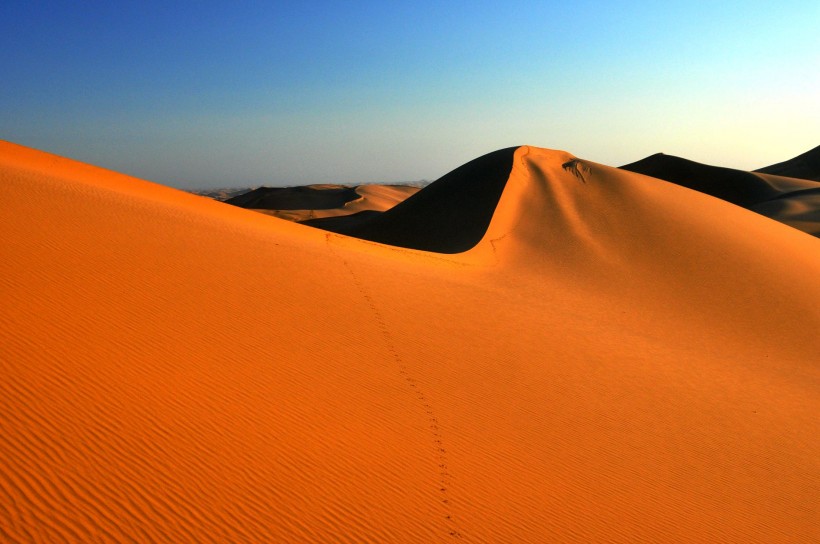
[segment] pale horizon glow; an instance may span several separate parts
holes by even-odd
[[[449,3],[418,3],[401,7],[366,1],[347,8],[324,2],[286,6],[282,3],[236,7],[229,3],[186,8],[151,1],[130,5],[97,4],[80,9],[65,1],[0,6],[0,63],[5,79],[0,91],[0,138],[168,185],[185,188],[433,180],[471,159],[496,149],[525,144],[565,150],[583,158],[617,167],[660,151],[719,166],[752,169],[787,160],[820,144],[820,4],[811,1],[706,3],[674,1],[655,5],[633,2]]]

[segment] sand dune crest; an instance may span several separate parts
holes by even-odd
[[[468,250],[481,239],[490,221],[512,167],[512,158],[516,148],[509,148],[490,153],[461,166],[384,213],[363,215],[348,219],[342,218],[318,222],[306,220],[305,224],[367,240],[403,247],[443,253],[456,253]]]
[[[816,181],[820,181],[820,145],[798,156],[788,160],[756,170],[757,172],[811,180]]]
[[[657,154],[620,168],[661,179],[714,196],[746,208],[815,236],[820,234],[820,182],[802,179],[771,175],[763,171],[775,171],[766,168],[755,172],[749,172],[701,164],[677,157]],[[785,167],[777,171],[787,172]]]

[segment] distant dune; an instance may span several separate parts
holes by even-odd
[[[380,185],[376,184],[352,186],[325,184],[292,187],[261,187],[226,200],[226,203],[292,221],[302,221],[311,219],[344,216],[365,211],[385,211],[421,189],[417,185]]]
[[[337,208],[343,207],[346,203],[360,198],[358,194],[353,187],[338,185],[308,185],[293,187],[261,187],[246,193],[231,198],[225,201],[228,204],[250,209],[287,210],[313,209],[315,210]]]
[[[451,172],[389,211],[367,213],[354,238],[270,217],[9,143],[0,143],[0,172],[5,198],[0,210],[0,534],[6,542],[643,542],[788,543],[820,541],[820,339],[820,240],[727,201],[644,175],[583,160],[565,152],[524,146],[493,152]],[[762,177],[747,198],[739,188],[724,192],[749,206],[775,202],[794,182]]]
[[[758,172],[777,175],[811,180],[820,181],[820,145],[807,152],[789,160],[756,170]]]
[[[224,201],[236,196],[250,192],[258,187],[229,187],[227,188],[205,189],[193,189],[186,191],[190,193],[220,201]]]
[[[620,168],[665,180],[736,204],[813,235],[820,236],[820,182],[768,174],[762,171],[749,172],[707,165],[677,157],[659,153]],[[794,163],[799,157],[783,164]],[[778,169],[785,172],[788,168]],[[808,156],[811,152],[800,157]]]

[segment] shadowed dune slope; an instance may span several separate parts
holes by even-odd
[[[512,147],[487,154],[454,170],[384,213],[378,214],[364,214],[349,218],[306,220],[304,224],[363,239],[401,247],[446,253],[464,252],[474,246],[483,236],[504,187],[512,166],[512,157],[516,148]]]
[[[782,196],[784,191],[808,188],[810,184],[803,184],[798,180],[791,180],[791,184],[786,188],[782,188],[768,176],[727,168],[707,165],[674,156],[658,153],[636,162],[619,167],[623,169],[654,177],[711,195],[744,207]]]
[[[447,248],[476,244],[464,254],[442,254],[384,245],[302,226],[7,143],[0,143],[0,178],[6,197],[0,209],[0,537],[5,542],[644,542],[787,543],[820,541],[820,371],[817,360],[820,319],[820,241],[748,210],[670,183],[579,159],[565,152],[521,146],[493,164],[486,203],[475,215],[481,224],[450,230]],[[456,205],[455,194],[438,189]]]
[[[789,177],[806,179],[816,181],[820,181],[820,145],[798,156],[786,161],[758,169],[757,172]]]
[[[355,192],[355,198],[339,205],[338,197],[332,196],[339,186],[310,186],[316,194],[314,204],[322,207],[312,208],[297,208],[289,209],[259,208],[244,206],[239,206],[255,211],[283,219],[301,222],[314,219],[321,220],[356,214],[362,212],[384,212],[419,191],[419,187],[408,185],[387,185],[371,184],[349,188]],[[327,190],[331,192],[330,197],[324,200],[320,194]],[[310,202],[301,201],[302,204],[310,204]],[[268,206],[275,203],[269,201]]]
[[[309,186],[286,187],[261,187],[240,195],[227,199],[225,203],[249,209],[287,210],[324,209],[341,208],[347,203],[361,197],[354,188],[337,185],[307,185]]]
[[[707,165],[659,153],[620,168],[646,175],[674,183],[736,204],[815,236],[820,232],[820,198],[817,194],[820,189],[820,183],[811,180],[786,177],[759,172],[749,172]]]
[[[820,238],[820,188],[795,191],[773,199],[750,206],[749,209],[763,215],[777,220],[792,227]]]
[[[188,189],[187,192],[208,198],[223,202],[231,198],[245,194],[259,187],[222,187],[224,188],[206,189]]]

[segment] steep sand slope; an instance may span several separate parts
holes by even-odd
[[[756,170],[758,172],[811,180],[820,181],[820,145],[802,154],[783,162],[772,165]]]
[[[385,246],[292,224],[9,144],[1,144],[0,176],[9,197],[0,208],[0,366],[0,460],[0,533],[6,541],[155,541],[526,542],[813,542],[820,539],[820,445],[818,352],[820,241],[746,210],[677,186],[550,151],[525,147],[515,150],[508,179],[481,242],[466,254],[444,255]],[[443,184],[436,192],[446,200],[453,189]]]
[[[408,248],[447,253],[463,252],[475,246],[484,234],[509,176],[516,147],[511,147],[486,154],[453,170],[426,188],[384,213],[376,214],[370,213],[305,221],[306,225],[367,240]]]
[[[620,168],[658,178],[726,200],[813,235],[820,234],[820,182],[764,173],[765,169],[755,172],[749,172],[707,165],[672,156],[659,153]],[[780,172],[789,170],[784,167]],[[804,155],[809,156],[814,150]],[[791,161],[798,161],[799,157]]]

